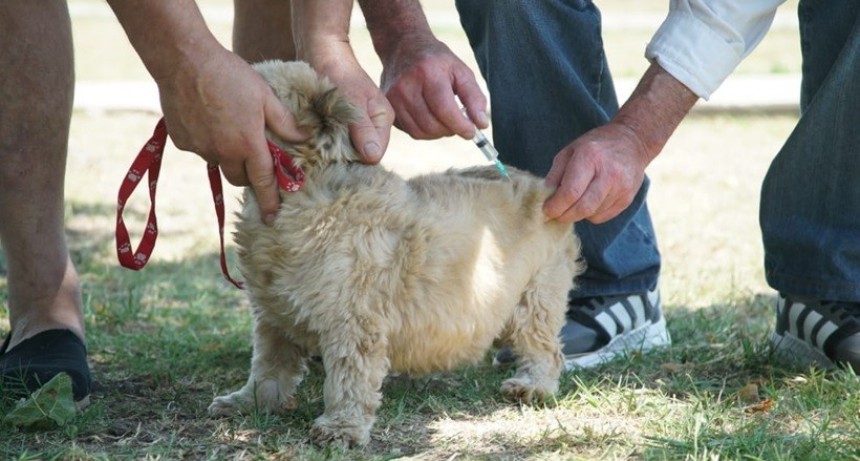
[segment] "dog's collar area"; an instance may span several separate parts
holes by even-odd
[[[161,160],[168,135],[165,122],[162,117],[157,124],[152,136],[140,151],[125,176],[119,190],[115,236],[118,260],[122,266],[134,270],[140,270],[146,265],[153,250],[158,235],[155,200],[157,181],[161,165]],[[137,249],[132,251],[129,234],[123,219],[123,212],[127,201],[143,177],[144,172],[148,175],[150,202],[150,209],[145,230]],[[209,163],[206,167],[219,227],[220,247],[220,262],[223,276],[236,287],[242,289],[244,285],[230,276],[227,266],[224,239],[224,227],[225,217],[222,185],[220,168],[217,164]],[[288,153],[269,140],[268,147],[274,162],[274,169],[279,187],[288,192],[298,191],[304,183],[305,175],[302,169],[298,167]]]
[[[291,156],[285,151],[273,142],[268,141],[269,150],[273,158],[276,177],[280,188],[288,192],[294,192],[299,190],[304,183],[305,177],[303,170],[295,164]]]

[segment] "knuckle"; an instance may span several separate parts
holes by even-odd
[[[598,212],[600,204],[596,197],[586,195],[581,198],[577,204],[577,208],[580,210],[583,215],[588,216],[593,216]]]
[[[568,201],[577,201],[575,200],[580,199],[584,192],[580,187],[571,184],[563,185],[558,192],[562,198]]]
[[[258,189],[263,189],[273,187],[275,184],[275,179],[274,175],[270,174],[264,174],[262,175],[256,175],[253,177],[249,178],[250,184],[253,188]]]

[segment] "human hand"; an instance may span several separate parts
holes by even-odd
[[[483,128],[488,127],[487,110],[487,100],[480,89],[473,71],[445,45],[432,37],[418,38],[400,41],[400,46],[385,59],[381,86],[396,113],[395,126],[417,139],[434,139],[455,134],[470,140],[475,134],[476,127]],[[460,99],[468,115],[468,120],[462,115],[454,96]]]
[[[252,186],[259,204],[261,217],[267,224],[273,221],[280,204],[273,161],[266,142],[265,129],[269,128],[273,134],[288,142],[299,142],[310,136],[298,127],[293,116],[283,105],[265,81],[243,60],[225,49],[220,48],[178,65],[174,72],[157,80],[166,123],[173,142],[180,149],[195,152],[208,162],[218,164],[229,182],[237,186]]]
[[[598,225],[615,217],[629,206],[644,181],[644,170],[651,158],[645,145],[632,129],[620,123],[611,122],[584,134],[562,149],[556,156],[546,179],[547,183],[557,188],[544,204],[544,212],[548,218],[567,223],[585,219]]]
[[[350,125],[349,129],[351,141],[359,156],[367,163],[376,163],[380,161],[389,143],[394,114],[392,107],[373,81],[360,66],[350,45],[349,29],[353,0],[291,0],[292,27],[297,59],[307,62],[318,72],[326,76],[351,103],[359,109],[359,118]]]
[[[361,158],[367,163],[375,164],[381,160],[390,140],[390,134],[394,119],[394,110],[380,90],[358,63],[348,42],[337,40],[332,40],[326,43],[316,43],[306,51],[301,52],[299,58],[309,62],[314,69],[328,78],[349,101],[359,109],[359,118],[350,125],[349,130],[352,143]]]
[[[631,95],[609,123],[586,133],[558,152],[546,179],[547,183],[558,188],[544,204],[544,212],[550,218],[570,223],[585,218],[596,225],[615,217],[628,207],[643,184],[645,167],[659,154],[673,132],[698,99],[697,95],[656,63],[652,63]]]

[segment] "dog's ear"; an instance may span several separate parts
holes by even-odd
[[[253,65],[255,69],[268,82],[287,109],[294,114],[298,125],[307,129],[313,134],[306,143],[284,146],[294,157],[300,167],[339,162],[351,162],[359,159],[349,139],[348,125],[358,118],[358,109],[348,102],[332,83],[326,78],[319,75],[306,63],[298,61],[287,62],[279,61],[267,61]]]
[[[358,109],[349,102],[336,87],[332,86],[326,90],[318,92],[311,96],[310,103],[309,117],[315,117],[314,122],[308,125],[312,127],[314,134],[311,138],[310,147],[317,151],[324,163],[335,162],[352,162],[358,160],[358,156],[352,146],[348,131],[349,124],[358,119]],[[304,125],[303,120],[299,123]]]

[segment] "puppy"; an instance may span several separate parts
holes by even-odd
[[[378,165],[362,165],[350,143],[347,127],[357,112],[332,85],[304,63],[268,61],[254,66],[300,123],[311,130],[313,136],[304,144],[282,146],[307,175],[303,187],[295,192],[281,192],[282,204],[273,226],[262,224],[252,189],[246,189],[235,235],[240,266],[254,310],[253,357],[248,382],[238,391],[214,399],[208,410],[214,417],[255,409],[281,413],[295,406],[294,394],[307,369],[307,358],[321,355],[325,371],[325,413],[316,419],[311,436],[317,442],[351,446],[367,444],[380,400],[383,378],[390,372],[424,374],[480,361],[493,344],[511,344],[518,358],[515,375],[503,383],[501,392],[512,400],[527,401],[555,394],[563,364],[558,333],[563,326],[567,296],[582,268],[579,243],[570,226],[545,219],[541,206],[551,191],[540,178],[512,168],[510,179],[502,178],[492,165],[430,174],[406,180]]]

